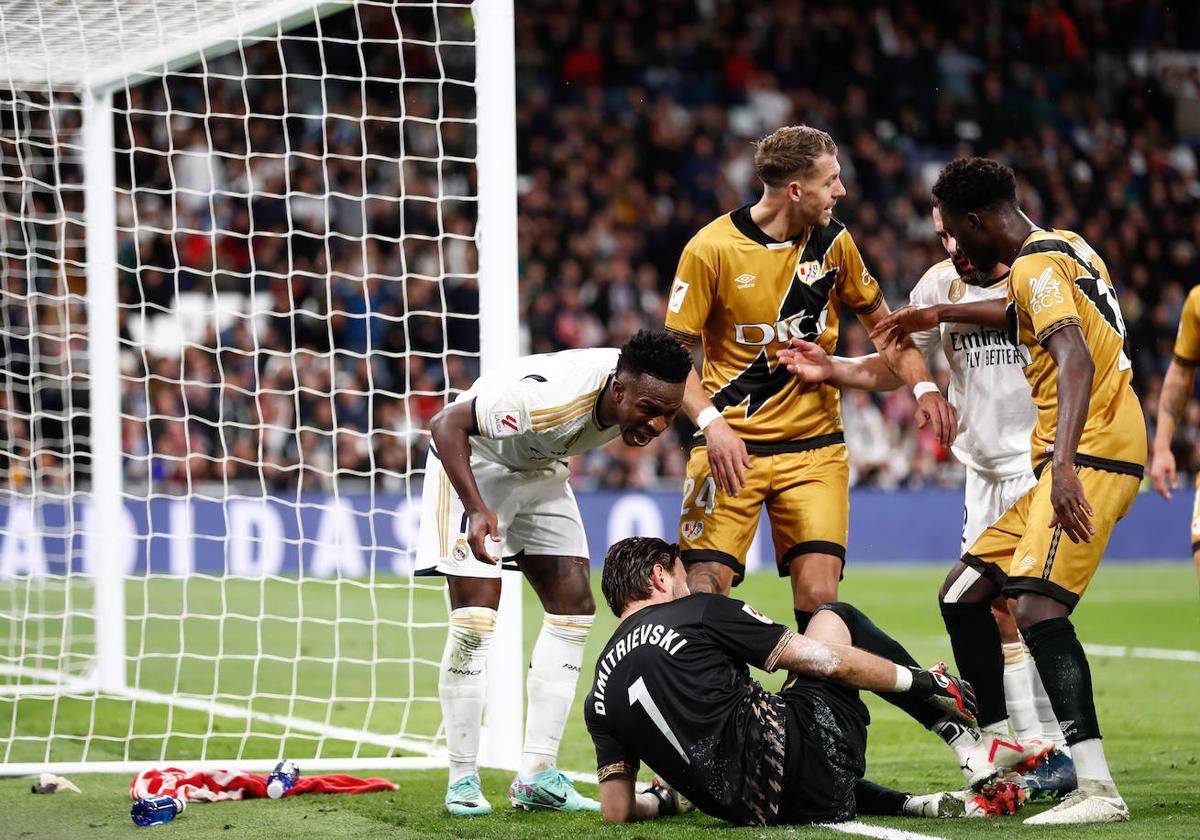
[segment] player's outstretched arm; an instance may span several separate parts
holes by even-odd
[[[1171,362],[1164,378],[1158,402],[1156,429],[1151,465],[1151,478],[1156,491],[1169,501],[1173,498],[1172,490],[1177,486],[1176,463],[1171,447],[1171,443],[1193,388],[1195,377],[1195,367],[1184,363],[1177,356]]]
[[[1003,299],[959,304],[937,304],[925,307],[905,306],[878,319],[870,330],[872,339],[877,346],[894,344],[915,333],[933,329],[941,323],[951,322],[977,324],[1002,329],[1007,327],[1006,303]]]
[[[902,386],[902,381],[877,353],[859,357],[829,356],[819,344],[801,339],[792,339],[789,346],[777,353],[777,359],[794,375],[806,382],[818,382],[827,381],[839,387],[873,391],[890,391]]]
[[[1075,471],[1074,460],[1087,416],[1094,375],[1094,362],[1080,326],[1076,323],[1060,328],[1044,339],[1044,346],[1057,365],[1057,415],[1052,466],[1051,504],[1055,512],[1049,524],[1051,528],[1060,526],[1072,542],[1088,542],[1095,529],[1090,520],[1093,511],[1086,498],[1082,482]]]
[[[438,456],[468,515],[468,543],[475,557],[483,562],[496,563],[499,559],[489,554],[485,540],[490,539],[498,541],[500,536],[496,514],[488,508],[482,498],[470,466],[470,435],[477,432],[473,404],[468,402],[450,404],[435,415],[430,424],[431,436]]]
[[[794,634],[777,660],[777,666],[797,674],[829,680],[856,689],[882,693],[908,693],[920,698],[963,722],[975,724],[977,710],[973,691],[969,684],[938,669],[922,670],[900,665],[861,649]]]
[[[648,820],[671,815],[679,812],[674,792],[664,787],[655,785],[641,793],[635,793],[635,779],[627,775],[613,775],[599,783],[602,820],[611,823],[623,823]]]
[[[876,338],[879,324],[891,316],[884,302],[878,307],[870,313],[859,313],[859,320],[870,333],[877,349],[885,362],[905,384],[914,389],[917,400],[916,417],[920,428],[930,425],[943,446],[951,446],[957,433],[957,414],[933,382],[923,356],[905,333],[890,341]],[[936,322],[924,329],[930,329],[938,325]]]

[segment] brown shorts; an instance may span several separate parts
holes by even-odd
[[[1022,591],[1031,591],[1046,595],[1073,609],[1088,586],[1100,563],[1115,523],[1126,514],[1135,499],[1141,480],[1138,475],[1085,465],[1082,458],[1076,461],[1076,470],[1083,483],[1086,497],[1094,512],[1091,518],[1095,531],[1088,543],[1074,543],[1057,527],[1048,527],[1055,513],[1051,505],[1051,470],[1045,463],[1037,469],[1038,483],[1017,500],[994,524],[985,530],[962,558],[963,562],[976,568],[991,578],[1010,596]]]
[[[683,493],[679,541],[683,563],[717,562],[735,569],[734,586],[744,578],[746,555],[755,536],[761,509],[765,504],[772,532],[776,563],[780,576],[789,576],[791,559],[806,553],[821,553],[836,556],[844,562],[849,520],[849,468],[846,448],[839,434],[803,441],[775,444],[747,444],[753,464],[746,472],[746,485],[735,498],[718,491],[710,471],[706,447],[698,444],[691,452]]]

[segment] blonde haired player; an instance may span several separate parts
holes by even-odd
[[[1163,381],[1159,397],[1156,428],[1151,463],[1151,476],[1155,489],[1168,501],[1172,500],[1177,481],[1175,456],[1171,448],[1171,442],[1194,387],[1196,367],[1200,362],[1200,285],[1189,291],[1182,310],[1173,356]],[[1200,575],[1200,472],[1196,480],[1197,489],[1191,524],[1191,542],[1194,562]]]
[[[950,375],[948,396],[960,423],[952,451],[967,470],[960,555],[1035,483],[1029,456],[1029,439],[1037,416],[1022,368],[1030,361],[1027,349],[1012,344],[1002,329],[974,324],[947,322],[909,336],[930,365],[940,352],[948,364]],[[989,722],[986,733],[972,732],[958,724],[939,724],[934,728],[958,754],[966,775],[971,776],[984,764],[1006,769],[1036,761],[1039,765],[1025,777],[1032,793],[1065,794],[1076,784],[1068,757],[1050,754],[1048,744],[1065,747],[1061,731],[1037,673],[1020,638],[1007,599],[1000,597],[992,604],[1005,658],[1003,686],[1008,718]],[[945,229],[937,206],[932,211],[934,230],[950,257],[930,267],[910,293],[910,305],[917,307],[1004,300],[1008,293],[1009,266],[999,263],[986,275],[975,268]],[[817,344],[798,340],[778,354],[781,362],[805,381],[829,381],[839,386],[875,391],[893,390],[903,384],[878,354],[853,358],[831,357]]]
[[[727,594],[744,576],[745,560],[764,505],[770,520],[778,574],[791,579],[796,624],[802,632],[819,604],[835,600],[846,554],[849,473],[837,388],[827,383],[803,383],[776,362],[775,353],[795,337],[815,341],[831,351],[837,343],[839,307],[846,304],[869,330],[889,311],[878,284],[867,268],[847,228],[831,214],[845,192],[835,143],[827,132],[804,125],[780,128],[757,143],[754,170],[765,186],[760,200],[717,218],[695,234],[682,253],[668,303],[666,329],[690,347],[700,342],[704,353],[703,376],[689,375],[683,409],[699,429],[688,464],[679,532],[681,555],[692,591]],[[930,424],[946,444],[953,440],[954,413],[931,379],[919,352],[909,347],[886,351],[890,363],[917,394],[920,424]]]

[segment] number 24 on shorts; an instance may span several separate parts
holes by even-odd
[[[683,490],[683,500],[681,508],[681,516],[686,515],[691,508],[702,509],[705,514],[711,514],[716,508],[716,486],[714,478],[710,475],[702,481],[697,490],[695,480],[690,477],[685,479]],[[694,500],[692,500],[693,489],[696,491]]]

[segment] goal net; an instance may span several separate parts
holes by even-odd
[[[0,343],[0,772],[207,764],[259,769],[286,755],[309,767],[426,766],[444,761],[436,687],[446,616],[442,583],[411,576],[429,418],[478,376],[484,358],[514,354],[516,261],[491,248],[503,275],[480,297],[482,243],[515,242],[515,224],[486,206],[515,209],[515,187],[483,172],[477,138],[507,131],[483,112],[485,100],[512,107],[511,72],[484,72],[486,12],[464,1],[336,3],[254,0],[18,0],[0,5]]]

